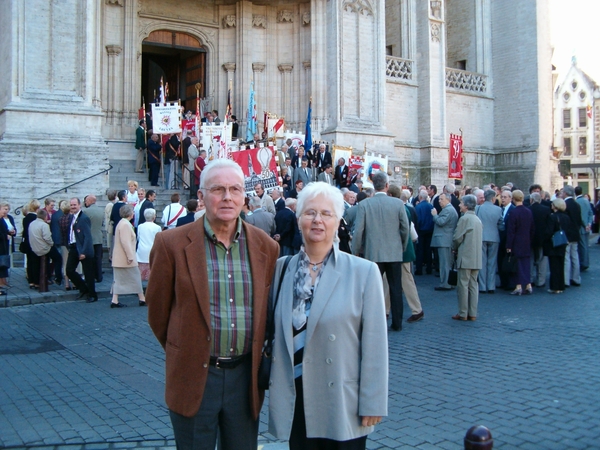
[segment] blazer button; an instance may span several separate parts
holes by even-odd
[[[331,334],[330,336],[329,334],[329,339],[330,341],[334,341],[336,338],[337,337],[333,334]]]
[[[203,365],[204,368],[207,368],[208,366],[207,362],[206,364],[205,362]]]
[[[207,341],[210,341],[211,339],[211,337],[209,336],[207,336]]]
[[[334,383],[333,382],[329,382],[328,385],[329,387],[333,387],[334,385]]]
[[[272,360],[273,361],[277,360],[276,359],[273,355]]]
[[[273,383],[270,379],[269,384],[269,386],[272,386]]]
[[[327,358],[326,361],[327,364],[331,364],[332,363],[332,359],[331,358]]]

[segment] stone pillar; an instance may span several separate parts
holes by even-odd
[[[476,43],[476,72],[491,76],[491,32],[492,27],[491,20],[491,9],[488,1],[481,0],[476,0],[475,9],[475,21]]]
[[[231,80],[232,87],[232,92],[236,92],[233,88],[234,87],[233,78],[235,74],[236,68],[236,64],[234,63],[224,63],[222,66],[227,75],[225,86],[229,89],[229,84]],[[225,115],[226,111],[220,114],[222,118],[226,116]]]
[[[253,62],[252,65],[253,77],[255,93],[255,101],[257,101],[257,131],[260,127],[258,125],[260,121],[265,116],[259,112],[261,107],[258,102],[261,100],[262,109],[266,109],[266,103],[265,101],[268,95],[266,88],[266,84],[263,76],[259,77],[258,74],[262,74],[265,70],[266,64],[261,62]],[[261,99],[257,98],[257,93],[263,94]],[[260,77],[263,80],[259,80]]]
[[[98,13],[98,0],[65,0],[50,2],[46,0],[32,0],[26,2],[14,1],[5,3],[0,20],[0,40],[3,44],[0,53],[0,70],[4,75],[0,85],[0,167],[8,168],[0,179],[0,192],[6,193],[7,200],[16,208],[32,198],[42,197],[108,168],[106,148],[101,135],[102,112],[99,107],[99,91],[100,17]],[[106,190],[108,178],[102,175],[69,188],[69,196],[82,196],[91,192],[99,194]]]
[[[340,145],[363,149],[366,145],[367,150],[382,153],[393,154],[393,137],[386,129],[384,124],[386,83],[385,78],[385,9],[384,0],[343,0],[338,2],[327,2],[326,9],[327,16],[326,45],[326,88],[328,92],[328,110],[329,122],[327,128],[321,132],[321,138]]]
[[[424,164],[424,169],[431,168],[431,178],[430,182],[439,186],[447,182],[448,147],[446,124],[446,99],[445,72],[446,71],[444,5],[441,0],[421,1],[416,2],[417,30],[417,47],[419,51],[416,56],[418,70],[416,71],[419,88],[418,108],[419,120],[419,140],[422,154],[420,159]]]
[[[279,64],[278,68],[281,73],[281,104],[280,109],[282,112],[284,117],[289,117],[292,109],[291,102],[292,82],[291,77],[291,73],[293,69],[293,64]]]
[[[108,99],[107,105],[105,106],[106,116],[106,123],[111,125],[115,123],[115,119],[118,114],[118,110],[116,106],[117,86],[121,85],[118,75],[117,68],[117,60],[122,51],[122,48],[116,45],[107,45],[106,49],[108,57],[107,61],[108,63],[108,81],[107,85]]]

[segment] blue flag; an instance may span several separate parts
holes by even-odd
[[[255,96],[252,82],[250,86],[249,100],[248,104],[247,117],[247,132],[246,141],[252,141],[257,130],[257,120],[256,109]]]
[[[305,132],[304,146],[306,151],[312,151],[312,144],[311,121],[312,99],[311,101],[310,99],[309,103]]]

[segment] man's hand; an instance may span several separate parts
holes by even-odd
[[[87,257],[83,254],[82,253],[79,257],[79,259],[80,261],[85,259]]]
[[[436,216],[438,214],[436,209],[434,207],[431,211],[432,216]]]

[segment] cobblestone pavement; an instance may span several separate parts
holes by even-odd
[[[496,448],[541,449],[591,449],[600,447],[600,298],[598,294],[600,245],[591,245],[592,267],[582,275],[582,287],[572,287],[559,296],[537,289],[532,296],[512,297],[503,292],[481,295],[477,322],[458,322],[450,319],[457,309],[456,292],[435,292],[436,279],[432,276],[416,277],[425,313],[423,321],[405,325],[402,332],[390,332],[390,380],[389,415],[369,438],[368,449],[460,449],[465,432],[471,425],[484,424],[492,431]],[[0,308],[0,448],[72,449],[175,448],[170,423],[164,401],[164,356],[147,323],[147,310],[137,306],[137,298],[130,296],[121,298],[130,307],[112,310],[106,297],[91,305],[81,301],[60,302],[61,294],[54,295],[53,302]],[[260,447],[268,450],[288,448],[268,434],[264,407],[260,427]]]

